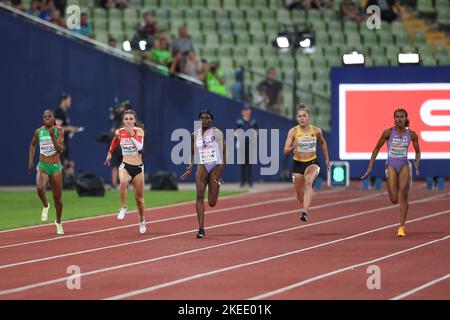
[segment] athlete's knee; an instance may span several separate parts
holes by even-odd
[[[205,196],[204,192],[199,192],[198,194],[197,192],[196,200],[198,201],[202,201],[204,200],[204,196]]]
[[[215,207],[217,203],[217,199],[208,199],[209,206],[211,207]]]
[[[138,196],[136,197],[135,198],[136,203],[139,207],[140,205],[143,206],[144,204],[144,198],[142,196]]]
[[[55,207],[60,206],[62,206],[63,202],[62,204],[62,197],[58,196],[56,197],[54,197],[54,201]]]
[[[398,197],[396,196],[391,196],[389,197],[392,204],[397,204],[398,202]]]
[[[313,182],[313,180],[311,179],[306,179],[305,182],[305,187],[308,188],[312,188]]]
[[[400,195],[402,199],[402,200],[406,200],[408,199],[408,195],[409,191],[405,188],[406,189],[400,189]]]

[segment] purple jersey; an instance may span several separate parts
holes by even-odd
[[[408,148],[411,141],[410,132],[409,128],[406,128],[406,131],[404,135],[401,135],[393,126],[391,134],[387,142],[388,152],[388,157],[386,162],[386,166],[391,166],[399,173],[402,167],[406,164],[408,164],[408,157],[407,159],[408,152]]]

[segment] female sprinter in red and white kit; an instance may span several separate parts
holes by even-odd
[[[114,139],[112,141],[104,164],[109,166],[112,153],[119,143],[122,149],[123,161],[119,168],[121,208],[117,218],[123,221],[127,208],[126,201],[128,184],[131,182],[134,188],[135,198],[139,213],[139,229],[141,234],[145,233],[146,229],[146,224],[144,214],[144,206],[145,206],[143,194],[144,188],[144,167],[141,154],[143,148],[144,132],[143,128],[136,126],[137,118],[135,111],[131,110],[125,110],[122,117],[123,126],[116,130]]]

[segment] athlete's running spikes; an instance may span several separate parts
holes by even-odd
[[[57,223],[55,220],[55,224],[57,229],[57,234],[59,235],[63,235],[64,233],[64,231],[62,225],[62,221],[61,223]]]
[[[307,220],[307,213],[306,212],[302,212],[300,218],[300,220],[306,222]]]
[[[397,236],[399,237],[403,237],[406,236],[406,227],[402,226],[403,227],[399,227],[397,232]]]
[[[117,217],[119,221],[120,220],[123,220],[127,211],[127,208],[125,207],[123,208],[121,208],[119,213]]]
[[[197,238],[204,238],[205,236],[205,230],[201,228],[200,227],[196,235]]]
[[[139,222],[139,230],[141,234],[144,234],[146,231],[146,224],[145,220],[141,222]]]
[[[48,212],[50,208],[50,205],[49,202],[47,207],[43,207],[41,215],[41,221],[47,221],[48,217]]]

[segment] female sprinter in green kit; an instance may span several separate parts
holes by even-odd
[[[50,206],[45,194],[45,188],[48,181],[50,181],[53,194],[54,203],[56,210],[56,219],[55,223],[57,228],[57,234],[61,235],[64,234],[61,220],[63,204],[62,201],[62,167],[60,161],[60,155],[63,151],[64,137],[62,128],[56,126],[54,114],[52,110],[45,110],[43,116],[43,126],[37,129],[34,134],[29,149],[28,169],[30,173],[33,171],[34,165],[33,159],[34,159],[36,145],[39,141],[40,151],[39,161],[36,168],[37,172],[36,178],[37,192],[43,205],[41,216],[41,221],[46,221],[48,217],[48,211]]]

